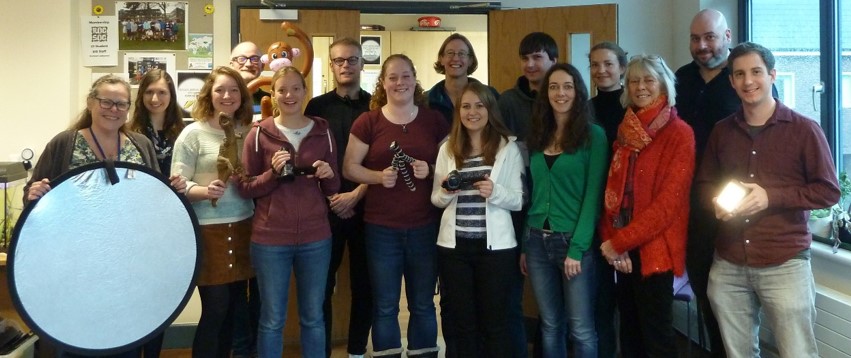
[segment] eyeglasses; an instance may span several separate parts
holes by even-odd
[[[350,65],[355,65],[359,63],[360,59],[361,58],[356,56],[352,56],[347,58],[338,57],[331,60],[333,64],[337,66],[341,66],[346,62]]]
[[[447,51],[449,52],[444,52],[444,56],[445,56],[451,59],[457,55],[460,59],[464,59],[468,57],[470,53],[466,52],[459,52]]]
[[[234,57],[230,60],[237,62],[239,64],[244,64],[248,61],[255,64],[260,62],[260,56],[255,55],[253,56],[240,56]]]
[[[100,108],[105,109],[110,109],[114,107],[121,111],[125,111],[128,110],[130,106],[130,102],[120,101],[115,101],[105,98],[93,97],[98,100]]]

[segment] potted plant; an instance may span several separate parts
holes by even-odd
[[[809,226],[814,236],[821,238],[834,244],[834,253],[841,244],[851,245],[851,217],[848,212],[849,208],[848,203],[851,192],[851,180],[845,171],[838,173],[838,179],[840,190],[840,201],[832,207],[821,209],[811,211]]]

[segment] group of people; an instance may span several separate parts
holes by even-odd
[[[176,41],[179,28],[178,24],[175,20],[152,19],[154,20],[142,19],[126,19],[121,21],[122,35],[122,40],[155,41],[165,41],[172,42]]]
[[[50,190],[50,179],[71,168],[106,159],[138,162],[160,170],[192,203],[202,229],[203,254],[198,283],[203,308],[192,349],[194,357],[282,356],[290,274],[296,278],[302,357],[330,357],[331,301],[342,256],[348,246],[352,297],[347,351],[350,357],[363,357],[371,331],[372,357],[438,357],[437,320],[433,296],[438,288],[447,357],[527,357],[527,342],[522,310],[523,276],[530,281],[539,310],[539,354],[543,357],[615,357],[619,346],[621,357],[676,357],[672,311],[674,278],[688,273],[709,331],[713,356],[749,357],[759,354],[757,316],[762,309],[784,357],[817,357],[814,335],[814,285],[809,263],[808,210],[832,205],[840,198],[834,165],[819,125],[786,107],[773,96],[774,60],[770,51],[755,43],[743,43],[730,50],[730,31],[722,14],[709,8],[698,13],[691,22],[690,48],[694,61],[673,72],[662,58],[652,55],[628,56],[618,44],[606,42],[594,45],[589,54],[591,79],[598,94],[592,98],[578,69],[560,60],[555,39],[542,32],[528,34],[519,45],[520,75],[515,86],[501,94],[471,77],[478,64],[473,46],[465,36],[452,33],[439,48],[433,68],[446,78],[427,91],[418,84],[416,67],[409,57],[395,53],[384,60],[373,94],[359,88],[364,62],[359,42],[345,37],[331,44],[329,64],[338,87],[308,102],[304,76],[291,66],[276,71],[270,83],[275,115],[252,123],[252,96],[245,84],[260,75],[259,48],[248,41],[234,48],[230,65],[215,68],[207,78],[192,113],[195,122],[183,128],[171,78],[162,70],[150,70],[142,79],[132,121],[125,125],[130,105],[129,85],[109,75],[94,82],[79,121],[48,144],[26,189],[26,200],[36,200]],[[233,119],[242,170],[225,179],[218,177],[219,149],[226,135],[218,119],[221,113]],[[717,202],[720,189],[732,179],[748,192],[732,212]],[[408,308],[407,347],[403,347],[398,318],[403,279]],[[143,347],[157,355],[162,336]]]

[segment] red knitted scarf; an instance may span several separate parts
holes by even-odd
[[[614,155],[610,166],[604,200],[605,208],[612,216],[616,217],[623,212],[628,217],[632,215],[633,203],[632,187],[635,162],[638,155],[646,146],[650,144],[660,130],[667,125],[676,114],[676,109],[668,105],[668,101],[666,95],[662,95],[649,105],[640,109],[636,113],[631,107],[627,109],[624,119],[619,126],[617,138],[614,144]]]

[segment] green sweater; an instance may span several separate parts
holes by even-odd
[[[533,186],[527,225],[534,228],[543,229],[545,221],[548,221],[550,229],[556,232],[574,233],[566,256],[579,261],[591,245],[602,204],[602,192],[605,185],[608,166],[608,143],[603,128],[593,123],[590,128],[588,142],[573,153],[561,153],[551,168],[548,168],[544,154],[538,151],[530,153],[530,169]]]

